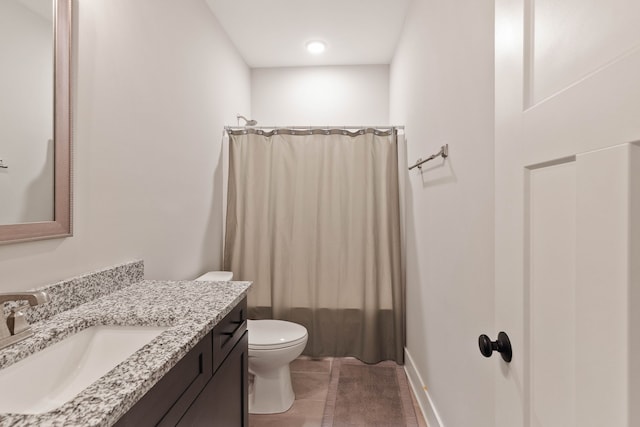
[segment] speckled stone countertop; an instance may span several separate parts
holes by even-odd
[[[111,426],[125,413],[149,390],[227,314],[245,297],[251,282],[175,282],[142,280],[32,324],[34,336],[0,351],[0,368],[8,366],[39,350],[55,343],[68,336],[93,325],[123,325],[168,326],[167,330],[64,405],[50,412],[34,415],[0,414],[0,426]]]

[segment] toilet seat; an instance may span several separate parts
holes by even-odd
[[[249,349],[260,350],[274,350],[297,346],[307,340],[307,332],[306,328],[298,324],[286,321],[265,319],[267,320],[248,320],[247,328],[249,332]]]

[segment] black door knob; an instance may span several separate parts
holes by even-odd
[[[487,335],[480,335],[478,341],[480,352],[486,357],[490,357],[494,351],[501,353],[503,360],[508,363],[512,360],[512,349],[508,335],[504,332],[499,332],[497,341],[491,341]]]

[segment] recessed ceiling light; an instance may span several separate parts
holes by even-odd
[[[326,48],[326,44],[324,42],[320,41],[311,41],[306,44],[306,48],[309,53],[316,55],[320,54],[324,52]]]

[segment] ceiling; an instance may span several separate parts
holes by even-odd
[[[247,63],[251,68],[332,65],[387,64],[391,62],[404,22],[409,0],[205,0]],[[312,40],[323,40],[327,45],[326,51],[319,55],[310,55],[305,48],[306,43]]]

